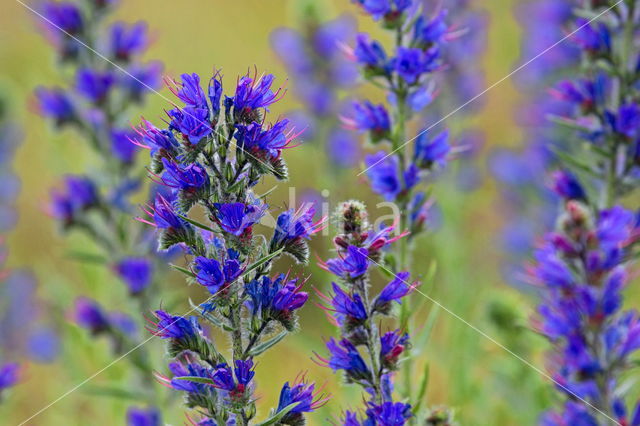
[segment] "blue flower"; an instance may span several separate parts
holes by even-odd
[[[149,224],[161,229],[174,229],[179,230],[186,227],[186,222],[180,217],[179,217],[170,201],[165,198],[161,194],[157,194],[153,207],[146,211],[153,218],[154,222]]]
[[[79,213],[97,205],[99,201],[98,191],[94,183],[88,177],[68,175],[64,178],[64,191],[52,190],[51,195],[52,199],[51,204],[51,212],[53,216],[67,224],[73,223]]]
[[[290,120],[284,119],[264,129],[261,124],[254,122],[246,126],[242,125],[237,127],[237,131],[234,136],[238,146],[250,154],[259,156],[257,158],[265,158],[274,159],[280,157],[281,151],[289,146],[295,136],[291,132],[286,130]]]
[[[71,2],[48,1],[43,4],[42,13],[46,18],[46,20],[56,27],[51,31],[58,32],[63,31],[72,35],[77,35],[83,30],[84,24],[82,14],[77,5]]]
[[[154,407],[149,407],[145,409],[140,408],[136,407],[130,407],[127,411],[127,426],[161,426],[162,424],[161,415],[158,409]]]
[[[115,81],[114,75],[107,71],[99,71],[86,68],[81,68],[76,75],[76,88],[79,93],[89,100],[95,103],[100,103],[104,101],[109,93]]]
[[[312,412],[325,404],[329,398],[315,392],[315,384],[310,384],[305,382],[303,377],[302,381],[298,381],[291,386],[287,381],[281,390],[277,410],[278,412],[293,404],[298,404],[288,412],[280,421],[284,424],[299,424],[302,417],[302,413]]]
[[[418,181],[419,176],[417,167],[413,164],[400,176],[400,170],[399,159],[393,155],[389,155],[384,151],[380,151],[375,154],[365,156],[366,173],[370,181],[373,191],[383,196],[388,201],[394,201],[400,193],[413,187]]]
[[[145,64],[136,63],[129,66],[128,71],[129,75],[118,75],[118,85],[125,90],[130,98],[135,101],[140,102],[143,96],[146,92],[156,90],[160,88],[162,83],[161,76],[163,69],[162,63],[158,61],[152,61]]]
[[[323,268],[344,279],[356,278],[366,273],[369,265],[369,253],[367,249],[349,245],[347,248],[347,255],[343,257],[330,259],[326,261],[326,263],[321,265]]]
[[[199,256],[194,261],[196,266],[197,272],[196,278],[199,283],[207,288],[211,294],[217,294],[223,288],[225,288],[239,277],[243,271],[239,262],[234,259],[228,259],[224,260],[224,266],[217,260]]]
[[[616,114],[607,111],[606,116],[609,125],[614,132],[630,140],[635,140],[639,134],[638,129],[640,126],[640,105],[634,103],[624,104],[619,107]]]
[[[611,51],[611,37],[607,25],[601,22],[591,23],[586,18],[578,18],[576,21],[576,25],[579,29],[572,34],[571,38],[575,44],[584,50],[591,53],[607,53]]]
[[[220,111],[221,105],[221,99],[223,87],[221,81],[220,74],[217,72],[210,80],[208,91],[208,95],[212,110],[213,114],[212,118],[215,119],[218,115]]]
[[[381,18],[395,18],[396,16],[401,14],[406,10],[413,5],[413,0],[353,0],[354,2],[359,4],[366,13],[372,16],[374,20],[378,20]]]
[[[93,335],[107,330],[110,326],[109,320],[106,314],[99,305],[98,303],[90,299],[83,297],[79,297],[75,302],[74,317],[76,322],[81,326],[89,330]]]
[[[135,138],[135,133],[129,130],[116,129],[111,132],[111,151],[115,158],[126,164],[132,164],[135,158],[135,154],[137,153],[137,145],[131,141]]]
[[[239,385],[241,385],[245,387],[249,385],[255,375],[255,371],[253,369],[254,365],[253,360],[250,358],[246,360],[235,360],[235,366],[234,371],[236,379]]]
[[[449,133],[447,129],[431,139],[428,138],[426,132],[422,132],[416,139],[415,144],[414,160],[419,167],[427,169],[436,164],[441,167],[445,165],[448,156],[451,150],[449,143]]]
[[[391,124],[388,113],[382,104],[375,106],[368,100],[363,102],[353,102],[353,113],[352,117],[342,117],[342,120],[346,127],[353,130],[357,130],[361,132],[370,131],[374,140],[379,140],[387,137],[391,128]]]
[[[140,137],[142,137],[142,140],[137,141],[140,145],[150,150],[151,155],[169,156],[175,153],[179,145],[172,132],[165,129],[159,129],[157,128],[147,121],[143,121],[143,123],[138,127],[137,132]]]
[[[72,121],[76,115],[73,103],[67,92],[59,88],[53,88],[49,89],[44,87],[38,87],[35,91],[35,95],[37,99],[39,111],[44,116],[53,119],[59,125]]]
[[[155,329],[151,331],[154,335],[164,339],[171,339],[184,340],[201,334],[201,328],[196,317],[194,316],[187,318],[180,316],[175,316],[161,310],[156,310],[155,315],[158,321],[153,324]]]
[[[285,274],[280,274],[276,279],[272,279],[266,276],[262,277],[261,281],[255,280],[245,285],[245,290],[251,299],[250,307],[253,315],[261,315],[264,320],[274,319],[280,321],[286,326],[294,326],[291,322],[292,318],[292,313],[303,306],[308,299],[308,293],[300,291],[302,284],[298,285],[298,278],[289,280]]]
[[[188,377],[198,377],[206,379],[212,379],[213,370],[196,363],[188,363],[186,366],[178,362],[173,362],[169,364],[169,368],[174,377],[170,379],[166,377],[160,376],[158,378],[169,385],[174,389],[198,395],[209,396],[214,393],[215,389],[211,385],[189,380]]]
[[[409,272],[399,272],[393,280],[386,285],[376,298],[374,302],[374,309],[380,310],[384,310],[384,307],[393,301],[398,301],[412,291],[416,287],[416,283],[410,284],[407,280],[409,277]]]
[[[233,100],[234,109],[236,116],[243,116],[250,113],[255,110],[260,108],[264,108],[268,110],[268,107],[279,100],[281,90],[279,89],[274,93],[271,87],[274,80],[274,75],[268,74],[261,77],[256,80],[246,75],[240,78],[238,82]]]
[[[443,9],[429,21],[425,16],[419,16],[414,25],[414,42],[419,43],[420,46],[426,47],[443,42],[448,31],[448,26],[446,22],[448,11]]]
[[[371,68],[377,69],[381,71],[386,71],[388,67],[387,56],[382,45],[377,41],[370,39],[369,35],[365,33],[357,34],[356,41],[356,45],[353,52],[355,58],[357,62]]]
[[[434,47],[424,51],[418,48],[413,48],[399,47],[396,53],[396,56],[393,61],[394,67],[398,74],[410,85],[415,84],[423,74],[435,71],[440,65],[439,61],[440,55],[440,50]]]
[[[382,365],[393,370],[397,363],[399,357],[404,351],[407,348],[409,340],[409,335],[406,333],[402,334],[399,330],[395,330],[386,333],[380,337],[380,358]]]
[[[14,386],[18,383],[20,370],[20,365],[16,363],[7,363],[3,365],[0,365],[0,392],[10,387]]]
[[[216,218],[217,222],[224,231],[237,236],[241,236],[246,232],[250,232],[252,226],[256,223],[260,221],[266,210],[267,206],[259,204],[247,204],[239,203],[228,203],[224,204],[218,203],[214,204],[216,211]]]
[[[165,158],[162,158],[162,163],[164,167],[164,172],[161,179],[164,184],[174,189],[188,192],[192,192],[201,188],[207,184],[209,180],[206,170],[199,163],[193,163],[185,166],[169,160]]]
[[[331,303],[334,311],[341,317],[345,317],[350,321],[362,321],[368,318],[367,310],[360,295],[356,293],[349,295],[339,286],[335,283],[332,283],[334,294],[331,299]]]
[[[122,22],[116,22],[111,26],[110,39],[110,47],[113,57],[119,60],[128,61],[132,55],[142,53],[145,49],[147,45],[147,26],[145,22],[139,22],[129,25]]]
[[[146,258],[136,257],[129,257],[123,259],[116,263],[115,270],[118,275],[127,285],[131,294],[138,294],[148,287],[151,282],[153,273],[152,264],[150,260]]]
[[[340,370],[344,370],[346,374],[354,380],[362,381],[369,383],[371,379],[371,373],[367,365],[362,358],[356,347],[350,341],[343,339],[337,342],[332,338],[326,342],[326,346],[330,353],[329,361],[318,356],[321,362],[335,371]]]
[[[571,172],[564,170],[560,170],[552,173],[553,187],[554,191],[565,200],[586,200],[586,194],[582,186],[576,177]]]
[[[170,110],[168,113],[172,119],[171,122],[171,127],[182,133],[184,139],[194,145],[198,143],[204,138],[210,135],[213,131],[211,125],[208,121],[209,113],[208,109],[188,106],[181,110],[177,109]]]
[[[200,78],[197,73],[189,74],[181,74],[181,83],[173,82],[175,84],[170,88],[174,94],[189,107],[206,111],[207,113],[204,117],[206,119],[208,115],[208,106],[205,93],[200,84]]]
[[[296,210],[290,209],[280,214],[277,219],[276,226],[272,240],[279,244],[285,243],[302,239],[309,239],[312,235],[321,230],[321,225],[323,220],[314,223],[313,219],[315,214],[315,209],[312,203],[304,203]]]
[[[370,408],[367,411],[367,415],[378,424],[388,426],[401,426],[405,425],[408,419],[412,417],[411,409],[411,405],[399,402],[386,401],[380,405],[371,404]]]

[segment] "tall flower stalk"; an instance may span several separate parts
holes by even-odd
[[[267,110],[282,97],[282,90],[273,90],[273,75],[252,76],[248,74],[239,78],[233,96],[224,96],[221,75],[217,72],[203,89],[198,74],[183,74],[179,82],[170,82],[173,93],[186,105],[168,110],[168,128],[159,129],[147,122],[141,124],[139,144],[150,150],[152,160],[150,168],[155,179],[172,190],[168,196],[158,195],[152,205],[145,209],[150,218],[141,220],[155,226],[159,237],[159,248],[165,250],[180,246],[188,259],[188,267],[179,269],[210,294],[206,301],[192,310],[198,310],[199,317],[179,317],[158,309],[151,331],[167,341],[171,375],[158,377],[169,386],[185,393],[185,405],[198,413],[192,423],[202,425],[251,424],[257,416],[254,360],[297,329],[297,311],[307,302],[308,294],[300,290],[306,281],[289,273],[271,274],[273,263],[285,254],[302,264],[308,260],[307,239],[323,228],[322,221],[313,222],[314,208],[309,204],[281,212],[275,220],[275,229],[270,235],[257,233],[256,227],[269,211],[265,196],[254,192],[255,186],[269,175],[281,180],[287,179],[287,168],[282,155],[284,149],[295,147],[294,134],[286,118],[267,125]],[[305,413],[312,412],[328,400],[302,375],[282,386],[278,405],[263,424],[303,425]],[[206,324],[226,336],[231,346],[228,351],[205,334],[201,324]],[[203,214],[207,223],[197,221]]]
[[[66,175],[61,186],[52,191],[49,211],[65,232],[75,231],[86,235],[100,252],[90,250],[74,254],[78,259],[103,265],[124,283],[126,291],[139,303],[134,313],[108,312],[98,302],[82,297],[77,299],[74,315],[76,322],[94,335],[105,335],[109,337],[116,353],[123,353],[134,346],[141,327],[132,317],[141,318],[141,312],[148,310],[158,284],[156,266],[164,264],[158,257],[147,228],[131,219],[133,208],[130,198],[142,194],[145,173],[136,162],[137,146],[131,141],[135,134],[129,123],[136,107],[140,107],[149,91],[160,86],[162,65],[158,62],[142,62],[140,58],[150,44],[145,22],[130,24],[108,21],[116,2],[92,0],[81,2],[44,1],[40,6],[41,19],[38,23],[47,39],[55,49],[61,72],[64,76],[73,75],[65,87],[38,87],[35,91],[37,106],[41,114],[55,125],[56,129],[72,128],[93,151],[99,160],[98,167],[89,169],[84,175]],[[151,405],[160,405],[146,349],[142,348],[128,359],[138,372],[137,384]],[[160,418],[154,407],[145,412],[135,408],[129,415],[130,424],[139,424],[147,416],[152,424],[160,424]]]
[[[410,269],[413,240],[425,230],[425,221],[430,203],[426,191],[418,189],[446,164],[452,153],[448,130],[410,133],[410,121],[433,101],[437,94],[434,76],[444,67],[443,50],[447,42],[455,36],[445,21],[447,14],[446,10],[423,12],[420,1],[385,1],[379,2],[357,0],[360,9],[390,33],[392,55],[388,54],[382,43],[363,33],[357,35],[355,46],[347,53],[360,66],[362,78],[384,91],[388,104],[375,104],[367,100],[353,103],[352,113],[342,118],[346,126],[367,135],[370,144],[380,150],[365,157],[365,171],[374,192],[396,205],[399,213],[398,223],[394,224],[395,232],[409,231],[408,237],[402,239],[381,258],[393,274],[397,275]],[[412,375],[416,368],[413,362],[409,360],[403,364],[404,376],[400,390],[401,395],[416,405],[424,395],[423,387],[415,387]],[[411,306],[408,300],[401,305],[399,316],[400,328],[405,333],[414,329],[411,318]]]
[[[537,329],[553,343],[550,366],[558,388],[567,400],[561,410],[546,413],[541,423],[547,425],[587,424],[591,425],[640,424],[640,404],[631,400],[622,378],[633,365],[631,357],[640,347],[640,318],[637,311],[623,309],[623,291],[638,253],[637,246],[640,235],[638,215],[622,206],[625,197],[637,190],[639,182],[640,110],[638,103],[638,50],[636,37],[640,3],[628,0],[614,6],[614,2],[588,2],[576,11],[572,41],[581,50],[581,66],[578,78],[559,82],[551,93],[570,107],[570,114],[555,117],[554,122],[574,130],[576,145],[558,154],[565,168],[552,174],[552,186],[563,202],[555,231],[547,234],[544,243],[535,253],[535,261],[530,270],[532,280],[539,285],[542,298],[535,324]],[[602,14],[597,20],[587,20]]]

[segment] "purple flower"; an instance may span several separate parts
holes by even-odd
[[[612,130],[628,139],[634,139],[638,137],[638,129],[640,126],[640,105],[633,103],[629,104],[624,104],[619,107],[616,114],[607,111],[606,117]]]
[[[371,405],[366,414],[378,424],[388,426],[401,426],[405,425],[408,419],[412,417],[411,409],[411,405],[399,402],[386,401],[380,405]]]
[[[208,93],[209,101],[210,101],[213,114],[212,118],[215,120],[218,115],[220,111],[220,106],[223,87],[222,84],[220,74],[218,71],[210,80],[209,84]]]
[[[362,358],[356,347],[350,341],[343,339],[337,342],[332,338],[326,342],[326,346],[330,353],[330,358],[327,360],[318,356],[320,362],[335,371],[344,370],[347,375],[353,379],[358,381],[362,381],[369,383],[371,379],[371,373],[367,365]]]
[[[180,316],[174,316],[162,310],[158,310],[154,312],[157,319],[157,323],[152,323],[153,327],[150,331],[155,335],[163,339],[171,339],[184,340],[201,334],[201,328],[196,317],[194,316],[187,318]]]
[[[419,167],[429,169],[434,163],[442,167],[445,165],[448,156],[451,150],[448,140],[449,140],[449,134],[448,129],[430,139],[428,138],[426,132],[421,133],[416,139],[415,144],[414,160]]]
[[[369,253],[367,249],[349,245],[347,248],[347,255],[343,257],[335,258],[327,260],[326,263],[320,265],[325,269],[343,279],[356,278],[367,272],[369,265]]]
[[[134,54],[142,53],[147,45],[147,26],[145,22],[138,22],[131,25],[121,22],[116,22],[111,26],[110,41],[110,47],[112,54],[117,60],[128,61],[130,57]]]
[[[246,232],[250,232],[252,226],[256,223],[260,221],[266,210],[267,206],[259,204],[229,203],[225,204],[215,203],[216,213],[216,218],[217,222],[224,231],[237,236],[241,236]]]
[[[169,368],[174,377],[170,379],[162,376],[157,376],[161,381],[169,385],[174,389],[190,393],[207,397],[211,396],[215,390],[211,385],[189,380],[188,377],[197,377],[205,379],[212,379],[213,370],[196,363],[188,363],[186,366],[178,362],[173,362],[169,364]]]
[[[302,239],[310,239],[311,236],[321,230],[324,219],[314,222],[315,209],[313,203],[304,203],[296,210],[290,209],[280,214],[277,219],[276,228],[272,239],[278,244],[286,243]]]
[[[57,88],[53,88],[49,89],[44,87],[38,87],[35,91],[35,95],[37,99],[39,111],[44,116],[53,119],[59,125],[72,121],[75,117],[75,109],[71,99],[63,89]]]
[[[565,200],[586,200],[586,194],[582,186],[575,176],[571,172],[564,170],[560,170],[552,173],[553,187],[554,191]]]
[[[357,35],[356,40],[356,45],[353,52],[354,57],[357,62],[370,68],[377,69],[381,71],[386,71],[388,67],[388,63],[387,56],[382,45],[378,42],[374,40],[371,40],[369,34],[362,33]]]
[[[399,330],[395,330],[386,333],[380,337],[380,356],[381,362],[386,368],[394,369],[399,357],[404,351],[408,345],[409,339],[409,335],[406,333],[402,334]]]
[[[0,366],[0,393],[4,390],[14,386],[18,383],[20,376],[20,365],[16,363],[7,363]]]
[[[95,103],[100,103],[105,100],[115,81],[114,76],[108,71],[99,71],[86,68],[81,68],[76,75],[76,88],[79,93],[89,100]]]
[[[388,156],[385,151],[380,151],[375,154],[365,156],[365,164],[367,168],[366,174],[370,181],[373,191],[383,196],[388,201],[395,200],[398,195],[404,190],[404,183],[400,174],[398,158],[394,155]]]
[[[335,283],[332,283],[334,294],[331,300],[332,309],[338,316],[339,319],[344,317],[351,322],[360,322],[368,318],[367,310],[359,294],[358,293],[348,294],[339,286]]]
[[[131,99],[139,102],[147,91],[156,90],[161,87],[161,76],[163,69],[162,63],[158,61],[154,61],[144,64],[135,63],[128,67],[128,73],[131,75],[118,75],[118,85],[126,91]]]
[[[82,297],[75,300],[74,318],[78,325],[87,329],[94,335],[107,330],[110,326],[108,318],[106,314],[98,304],[98,303],[88,298]]]
[[[135,133],[129,130],[116,129],[111,132],[111,150],[113,154],[117,159],[126,164],[133,164],[138,147],[132,141],[135,137]]]
[[[224,390],[230,392],[235,390],[236,386],[231,368],[227,364],[222,364],[217,366],[215,370],[212,374],[212,379],[216,388]]]
[[[64,177],[64,191],[52,190],[50,210],[52,215],[66,224],[72,223],[79,212],[86,210],[98,204],[99,200],[98,190],[92,180],[87,177],[68,175]]]
[[[416,83],[423,74],[435,71],[440,65],[439,61],[440,55],[440,50],[434,47],[426,51],[416,48],[399,47],[397,51],[396,56],[393,61],[395,70],[407,83],[411,85]]]
[[[208,109],[188,106],[180,110],[178,109],[174,109],[168,112],[171,118],[171,127],[182,133],[184,139],[194,145],[198,143],[204,138],[210,135],[213,131],[212,127],[208,120],[209,114]]]
[[[244,388],[249,385],[255,375],[254,366],[253,360],[250,358],[246,360],[235,360],[235,366],[234,371],[239,387],[241,384]]]
[[[127,411],[127,426],[162,426],[161,416],[158,409],[154,407],[149,407],[145,409],[136,407],[130,407]]]
[[[152,125],[152,124],[145,120],[136,130],[142,140],[137,141],[140,145],[150,150],[151,155],[155,155],[166,156],[175,153],[179,145],[172,132],[165,129],[159,129]]]
[[[128,257],[121,260],[115,265],[115,270],[118,275],[127,285],[132,294],[138,294],[148,287],[151,282],[153,271],[151,261],[145,258]]]
[[[374,302],[374,309],[382,310],[387,305],[393,301],[398,301],[412,291],[417,285],[417,283],[409,284],[407,280],[409,277],[409,272],[399,272],[391,282],[387,284],[376,298]]]
[[[183,229],[186,225],[185,221],[177,215],[174,208],[169,200],[158,193],[155,199],[154,206],[145,211],[148,215],[152,217],[154,221],[154,223],[146,222],[160,229],[177,229],[175,230]]]
[[[209,180],[206,170],[199,163],[193,163],[186,166],[177,163],[162,157],[162,162],[164,166],[164,172],[161,179],[164,184],[174,189],[188,192],[192,192],[201,188],[207,184]]]
[[[71,2],[48,1],[43,4],[42,13],[51,24],[55,27],[52,31],[60,32],[61,30],[72,35],[78,35],[82,30],[84,25],[82,15],[77,5]]]
[[[611,51],[611,37],[607,25],[601,22],[591,23],[585,18],[578,18],[576,21],[576,26],[580,29],[572,34],[571,38],[575,44],[584,50],[591,53],[607,53]]]
[[[308,412],[312,412],[325,404],[329,398],[322,394],[315,393],[315,384],[310,384],[302,379],[291,386],[287,381],[281,390],[277,410],[280,411],[293,404],[298,404],[281,419],[282,424],[299,424],[302,417],[302,413]]]
[[[342,120],[346,127],[352,130],[357,130],[361,132],[371,132],[372,136],[375,140],[386,138],[391,128],[391,124],[388,113],[383,105],[374,105],[368,101],[362,102],[353,102],[353,117],[343,117]]]
[[[374,20],[378,20],[383,17],[392,19],[401,14],[410,7],[412,6],[414,0],[352,0],[361,6],[364,12],[372,16]]]
[[[448,31],[448,26],[446,22],[448,11],[443,9],[430,20],[423,16],[418,17],[414,25],[414,42],[418,43],[422,46],[426,47],[443,42]]]
[[[189,107],[196,109],[201,109],[207,112],[204,118],[208,116],[208,106],[205,93],[200,84],[200,78],[197,73],[189,74],[181,74],[181,83],[173,82],[173,87],[170,88],[174,94]]]
[[[196,280],[202,285],[206,287],[211,294],[217,294],[221,289],[225,288],[239,277],[243,271],[239,262],[235,259],[225,259],[224,266],[217,260],[199,256],[194,260],[197,271]]]
[[[273,280],[267,276],[263,277],[261,281],[253,280],[245,286],[245,290],[251,299],[251,307],[254,315],[262,313],[263,318],[271,318],[281,320],[285,320],[289,319],[292,312],[302,307],[308,299],[308,293],[299,291],[303,284],[297,285],[298,279],[289,280],[285,274],[280,274],[277,278]]]
[[[269,106],[279,100],[281,89],[279,89],[274,93],[271,87],[274,80],[274,76],[270,74],[260,76],[257,80],[246,75],[240,78],[237,85],[235,95],[233,99],[234,110],[236,115],[245,115],[257,109],[262,108],[268,109]]]
[[[290,146],[291,142],[295,137],[291,131],[286,131],[290,120],[284,119],[264,129],[261,124],[254,122],[245,126],[238,126],[238,129],[234,136],[237,142],[237,145],[249,153],[255,155],[259,158],[265,158],[274,159],[280,157],[281,151]]]

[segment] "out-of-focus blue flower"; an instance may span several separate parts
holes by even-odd
[[[343,122],[347,128],[364,132],[371,132],[374,139],[381,139],[386,137],[391,127],[390,119],[385,107],[382,105],[374,105],[368,100],[363,102],[353,102],[353,115],[350,117],[343,117]]]
[[[415,141],[415,145],[414,160],[419,167],[429,169],[435,164],[441,167],[445,165],[448,156],[451,150],[451,147],[449,143],[449,132],[446,130],[431,138],[429,138],[426,132],[420,134]]]
[[[151,282],[153,273],[153,265],[149,259],[140,257],[126,257],[115,264],[115,271],[120,278],[124,281],[132,294],[138,294],[148,287]]]
[[[0,393],[5,390],[16,385],[19,381],[20,365],[17,363],[7,363],[0,366]]]
[[[107,330],[110,326],[108,318],[106,314],[98,303],[86,297],[78,297],[75,302],[74,317],[76,322],[81,326],[89,330],[94,335]]]
[[[429,73],[435,71],[440,65],[439,59],[440,57],[440,49],[435,47],[425,51],[418,48],[413,48],[399,47],[393,62],[395,70],[409,85],[415,84],[423,74]]]
[[[611,49],[611,37],[608,26],[601,22],[596,22],[592,23],[588,20],[584,18],[579,18],[575,20],[576,30],[571,36],[571,40],[582,49],[593,54],[600,53],[608,53]]]
[[[128,61],[130,57],[134,54],[142,53],[146,49],[148,41],[147,38],[147,26],[145,22],[138,22],[134,24],[128,24],[121,22],[116,22],[111,26],[110,43],[110,49],[114,58],[124,61]]]
[[[553,188],[555,192],[565,200],[586,200],[586,194],[582,186],[575,176],[571,172],[564,170],[560,170],[552,173]]]
[[[87,99],[95,103],[99,103],[105,100],[115,81],[114,75],[107,71],[101,71],[84,68],[78,71],[76,75],[76,88],[79,93]]]
[[[67,92],[59,88],[52,88],[38,87],[35,92],[39,110],[42,115],[52,119],[59,125],[69,122],[75,118],[75,109],[71,99],[67,93]]]
[[[138,148],[132,141],[136,134],[130,130],[117,129],[112,131],[111,136],[111,151],[115,158],[126,164],[133,164]]]
[[[134,407],[130,407],[127,411],[127,426],[162,426],[161,414],[157,408],[153,407],[144,408]]]
[[[372,404],[367,411],[367,415],[376,423],[374,424],[401,426],[405,424],[408,419],[412,417],[411,405],[405,403],[388,401],[378,405]]]

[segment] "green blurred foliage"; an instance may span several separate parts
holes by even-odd
[[[30,108],[31,89],[40,84],[49,85],[59,80],[49,47],[34,29],[38,18],[14,0],[6,0],[0,18],[0,57],[3,84],[8,87],[17,121],[24,128],[25,139],[17,155],[16,168],[24,185],[19,199],[20,223],[9,239],[11,265],[32,267],[39,278],[41,296],[55,308],[64,336],[63,354],[54,365],[30,365],[24,381],[0,407],[0,424],[19,423],[114,361],[105,342],[91,340],[83,331],[65,321],[68,310],[76,294],[85,294],[122,309],[129,302],[123,286],[99,266],[79,265],[65,255],[71,249],[90,247],[90,241],[74,236],[66,240],[42,210],[49,190],[63,173],[83,171],[97,161],[72,132],[57,133]],[[498,241],[501,222],[496,186],[487,175],[479,191],[460,193],[448,180],[436,187],[435,195],[443,210],[443,227],[419,240],[413,276],[425,275],[432,260],[438,262],[438,271],[431,287],[421,289],[450,310],[544,370],[543,341],[526,329],[526,323],[535,303],[501,281]],[[276,74],[284,84],[284,70],[269,47],[269,31],[279,26],[295,26],[304,2],[318,5],[319,0],[193,0],[186,2],[123,0],[118,16],[129,21],[140,19],[148,21],[156,39],[147,57],[163,59],[168,76],[194,71],[207,76],[214,67],[222,67],[228,87],[235,83],[235,77],[253,67]],[[421,366],[428,361],[430,373],[426,404],[452,406],[461,425],[498,425],[533,424],[541,408],[549,403],[549,387],[538,373],[446,311],[440,309],[428,346],[416,350]],[[256,368],[262,414],[276,402],[281,384],[303,371],[334,395],[332,402],[310,418],[310,424],[325,424],[345,409],[360,402],[361,396],[353,387],[341,386],[339,377],[311,362],[312,351],[323,352],[323,340],[334,332],[319,309],[310,303],[303,311],[301,331],[267,354]],[[126,364],[119,361],[30,421],[30,425],[120,424],[128,400],[94,395],[117,387],[127,374]],[[375,209],[376,199],[356,173],[343,173],[336,184],[318,148],[305,145],[286,153],[292,182],[280,186],[270,198],[272,206],[286,206],[289,187],[327,189],[332,204],[346,198],[366,198],[373,216],[387,212]],[[458,129],[477,124],[486,134],[487,143],[479,160],[484,165],[486,152],[497,145],[515,146],[521,135],[512,118],[520,97],[511,80],[507,80],[485,94],[483,112],[460,123],[454,115],[449,122]],[[488,85],[508,74],[517,58],[520,32],[511,12],[518,0],[495,0],[476,3],[490,12],[489,43],[484,62]],[[140,113],[157,123],[170,95],[165,88]],[[348,0],[321,2],[327,19],[346,11],[356,12]],[[309,284],[323,290],[331,279],[315,265],[303,272],[311,275]],[[322,258],[329,257],[330,238],[324,237],[313,242],[313,251]],[[171,276],[177,292],[188,292],[196,301],[206,296],[185,286],[178,274]],[[426,319],[434,305],[416,293],[417,315]],[[164,413],[167,424],[183,424],[186,419],[177,403],[171,413]],[[290,95],[272,111],[272,118],[298,106]],[[163,371],[163,345],[153,339],[156,369]],[[374,25],[363,18],[359,23],[362,30],[373,31]],[[175,309],[188,310],[187,302]]]

